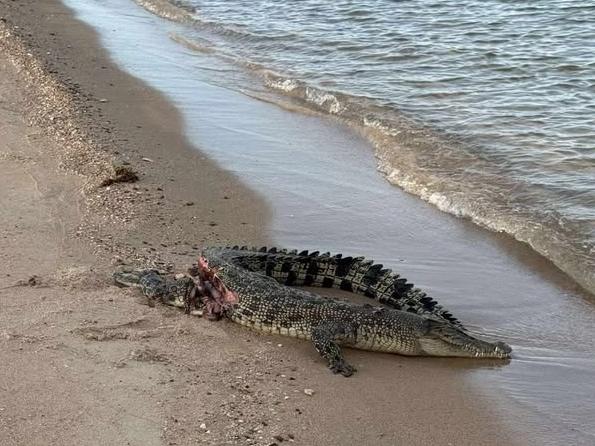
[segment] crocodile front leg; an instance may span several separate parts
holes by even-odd
[[[324,359],[328,360],[329,367],[333,373],[340,373],[346,377],[350,376],[357,370],[345,361],[340,347],[336,340],[344,340],[352,336],[354,330],[347,324],[335,322],[324,323],[312,329],[311,339],[316,349]]]

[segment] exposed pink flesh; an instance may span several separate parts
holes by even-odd
[[[216,268],[210,268],[206,259],[201,256],[198,260],[198,267],[199,273],[197,277],[193,277],[196,286],[196,290],[202,299],[205,306],[205,315],[210,319],[221,317],[226,310],[239,301],[238,295],[226,287],[218,276]]]

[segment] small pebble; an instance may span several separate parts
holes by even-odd
[[[304,389],[304,393],[309,396],[311,396],[315,393],[313,389]]]

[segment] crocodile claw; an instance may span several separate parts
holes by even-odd
[[[335,374],[339,374],[339,373],[346,377],[352,376],[355,371],[356,373],[356,369],[352,366],[343,360],[340,360],[335,362],[329,366],[330,370]]]

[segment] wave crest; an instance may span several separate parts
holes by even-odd
[[[193,19],[193,14],[182,6],[165,0],[134,0],[138,5],[144,8],[148,11],[156,15],[169,20],[179,22],[186,22]]]
[[[449,134],[442,133],[406,117],[394,108],[380,105],[373,99],[320,88],[298,79],[281,75],[258,64],[241,59],[219,49],[175,35],[174,39],[189,48],[204,52],[213,52],[259,76],[265,86],[275,92],[290,98],[302,107],[338,118],[366,136],[374,144],[378,170],[392,183],[432,204],[441,210],[462,218],[466,218],[481,226],[497,232],[504,232],[529,245],[536,251],[550,260],[588,291],[595,294],[595,231],[591,230],[592,221],[581,222],[569,219],[550,210],[535,186],[518,180],[496,161],[488,159],[470,145]],[[163,0],[134,0],[151,12],[167,19],[183,22],[191,20],[207,28],[226,34],[240,35],[244,38],[253,38],[244,31],[205,21],[179,3],[173,3]]]
[[[389,182],[455,216],[468,219],[478,225],[496,232],[503,232],[528,245],[552,262],[587,290],[595,294],[595,243],[589,236],[588,225],[572,222],[552,211],[541,212],[537,206],[531,206],[526,197],[534,196],[531,186],[511,179],[495,165],[473,153],[472,148],[450,136],[440,134],[406,118],[393,109],[377,106],[369,98],[351,96],[343,93],[322,90],[300,81],[267,72],[264,76],[266,86],[291,97],[314,110],[335,116],[360,131],[373,142],[379,170]]]

